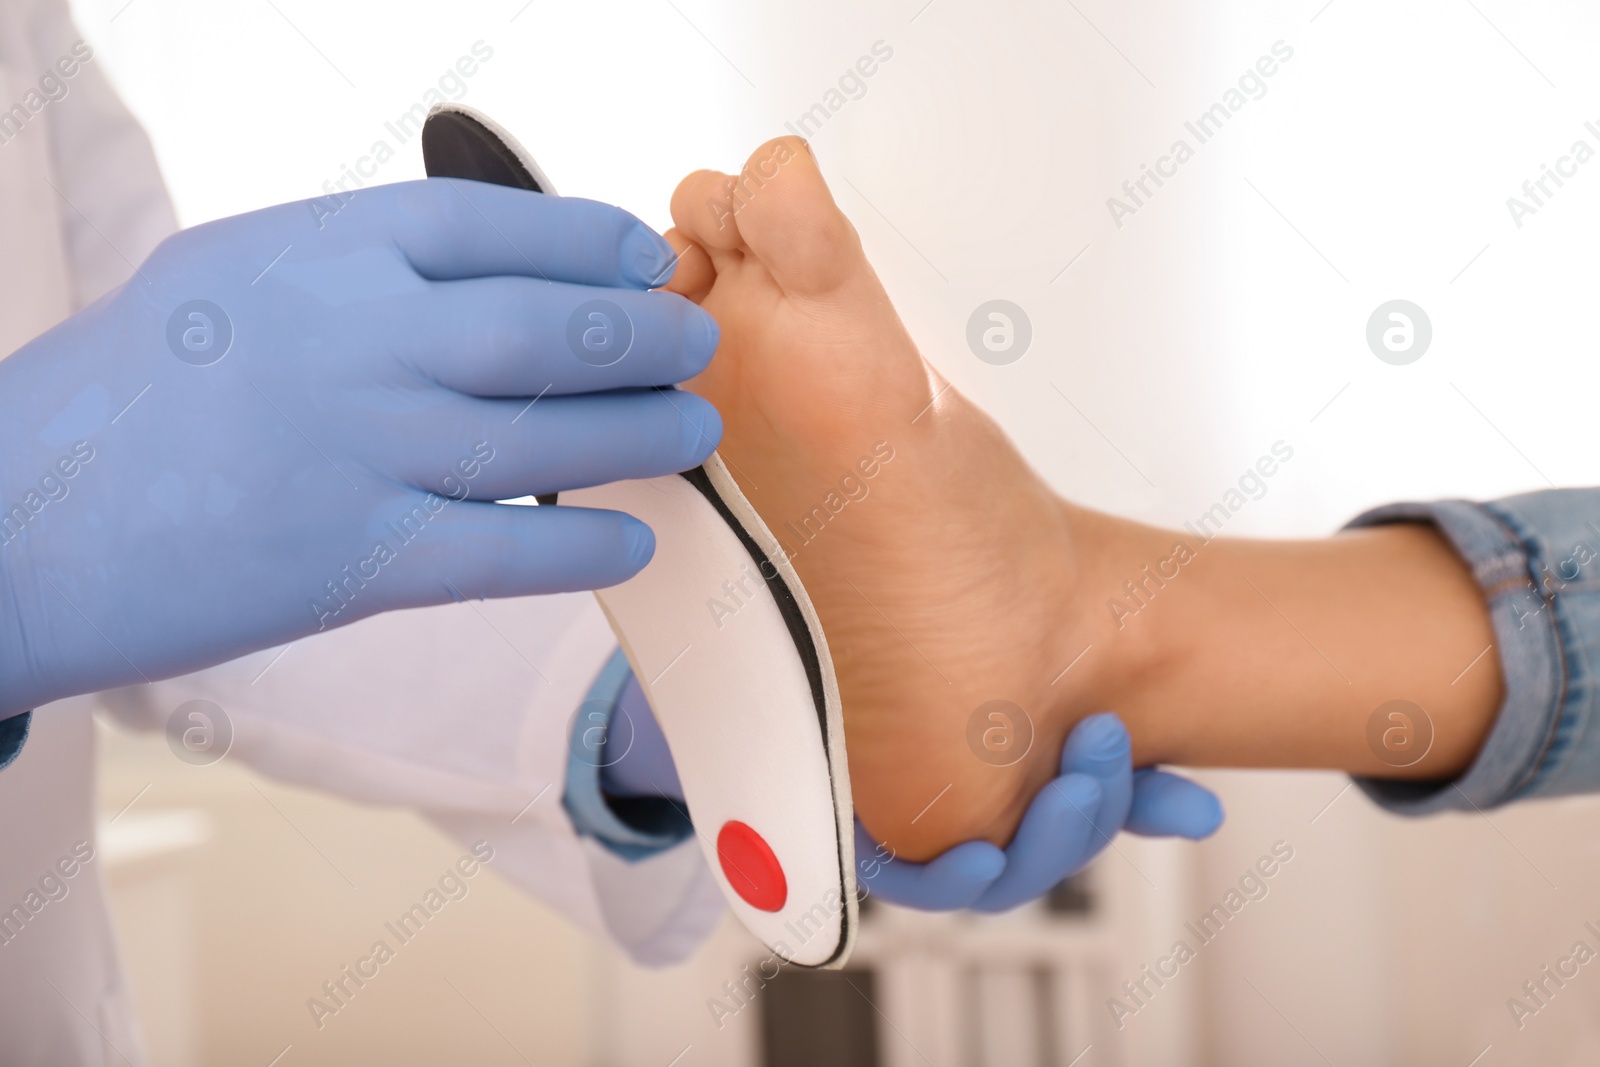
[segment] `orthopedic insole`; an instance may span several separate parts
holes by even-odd
[[[796,965],[841,968],[853,944],[858,919],[854,873],[853,819],[838,685],[818,617],[784,550],[733,480],[718,454],[681,475],[616,483],[541,497],[538,502],[626,511],[652,527],[658,544],[653,559],[634,579],[595,593],[668,740],[700,846],[733,911],[768,948]],[[492,120],[458,104],[435,106],[421,132],[428,175],[487,182],[555,195],[549,180],[523,148]]]

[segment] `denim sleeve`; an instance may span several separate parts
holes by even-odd
[[[619,706],[630,687],[631,669],[620,648],[603,667],[575,716],[569,746],[564,806],[578,834],[590,837],[615,854],[630,861],[646,858],[676,846],[694,831],[684,808],[665,797],[611,797],[602,790],[602,769],[609,756],[607,741]]]
[[[32,712],[28,711],[0,721],[0,771],[10,765],[18,756],[28,736]]]
[[[1521,799],[1600,791],[1600,732],[1596,732],[1596,674],[1600,653],[1600,489],[1560,489],[1527,494],[1485,504],[1461,501],[1389,505],[1356,517],[1350,528],[1411,521],[1432,524],[1453,546],[1469,566],[1488,603],[1506,694],[1487,740],[1472,765],[1454,781],[1415,782],[1357,778],[1358,785],[1381,806],[1404,815],[1488,808]]]

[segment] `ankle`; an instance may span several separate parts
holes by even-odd
[[[1191,617],[1193,594],[1184,592],[1184,578],[1199,551],[1192,539],[1180,533],[1065,504],[1069,511],[1073,548],[1078,569],[1078,585],[1068,611],[1084,617],[1088,638],[1075,638],[1079,648],[1092,644],[1081,665],[1085,669],[1074,692],[1078,704],[1073,721],[1099,711],[1115,711],[1123,720],[1133,740],[1133,760],[1136,767],[1181,760],[1184,750],[1182,709],[1160,706],[1150,696],[1184,656],[1184,630],[1200,621]]]

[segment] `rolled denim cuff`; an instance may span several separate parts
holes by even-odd
[[[617,856],[630,861],[644,859],[676,846],[694,832],[683,807],[664,797],[611,798],[602,791],[601,762],[606,758],[604,740],[632,673],[628,661],[619,648],[601,671],[573,720],[563,804],[578,834],[592,838]]]
[[[1487,503],[1456,501],[1388,505],[1358,516],[1347,528],[1410,522],[1430,523],[1454,548],[1469,567],[1488,605],[1504,682],[1505,696],[1489,735],[1471,766],[1454,780],[1415,781],[1357,778],[1357,783],[1379,805],[1398,814],[1419,815],[1441,811],[1487,809],[1522,798],[1600,791],[1600,738],[1587,728],[1595,713],[1593,687],[1580,674],[1600,648],[1600,538],[1600,490],[1553,490]]]
[[[28,737],[33,712],[29,711],[0,720],[0,771],[15,761]]]

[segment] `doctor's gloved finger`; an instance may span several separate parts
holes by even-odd
[[[950,911],[969,907],[1004,870],[1006,860],[1001,850],[988,842],[974,841],[958,845],[925,864],[918,864],[896,858],[879,847],[857,820],[856,827],[857,881],[871,893],[890,903],[927,911]]]
[[[461,600],[536,595],[603,588],[627,580],[646,565],[654,552],[656,538],[648,526],[631,516],[612,511],[571,507],[540,507],[433,499],[436,512],[423,505],[414,508],[402,531],[391,521],[382,540],[390,549],[382,559],[358,561],[354,570],[369,582],[351,602],[360,605],[363,596],[370,596],[371,611],[427,606]]]
[[[970,907],[1002,873],[1006,862],[1003,852],[989,842],[973,841],[958,845],[924,865],[896,860],[879,867],[875,876],[860,882],[889,903],[926,911],[952,911]]]
[[[1014,838],[1006,849],[1007,867],[998,880],[973,904],[974,911],[995,912],[1007,910],[1042,896],[1059,881],[1083,868],[1103,847],[1093,826],[1103,796],[1099,783],[1086,775],[1071,774],[1048,783],[1029,807]]]
[[[1219,798],[1209,790],[1180,776],[1156,769],[1142,769],[1134,774],[1134,797],[1126,827],[1131,832],[1146,836],[1176,836],[1199,840],[1209,836],[1219,828],[1224,818],[1224,812]]]
[[[427,421],[407,416],[392,425],[392,474],[414,486],[454,499],[501,500],[676,473],[704,463],[719,442],[723,425],[717,410],[700,396],[680,390],[635,390],[529,401],[464,399],[445,406]]]
[[[1133,775],[1131,763],[1131,740],[1120,718],[1112,713],[1101,713],[1087,717],[1075,726],[1064,745],[1060,766],[1061,774],[1083,774],[1095,779],[1102,787],[1103,797],[1095,824],[1096,831],[1095,848],[1103,847],[1121,830],[1133,799]]]
[[[580,198],[558,197],[463,179],[435,178],[362,189],[343,211],[389,235],[420,276],[436,280],[512,275],[553,281],[642,289],[662,284],[669,275],[675,257],[663,238],[624,209]]]
[[[688,300],[674,293],[595,288],[504,277],[435,283],[417,296],[391,302],[386,314],[374,315],[390,344],[432,380],[459,392],[482,397],[532,397],[672,384],[699,374],[709,363],[720,339],[715,319]]]

